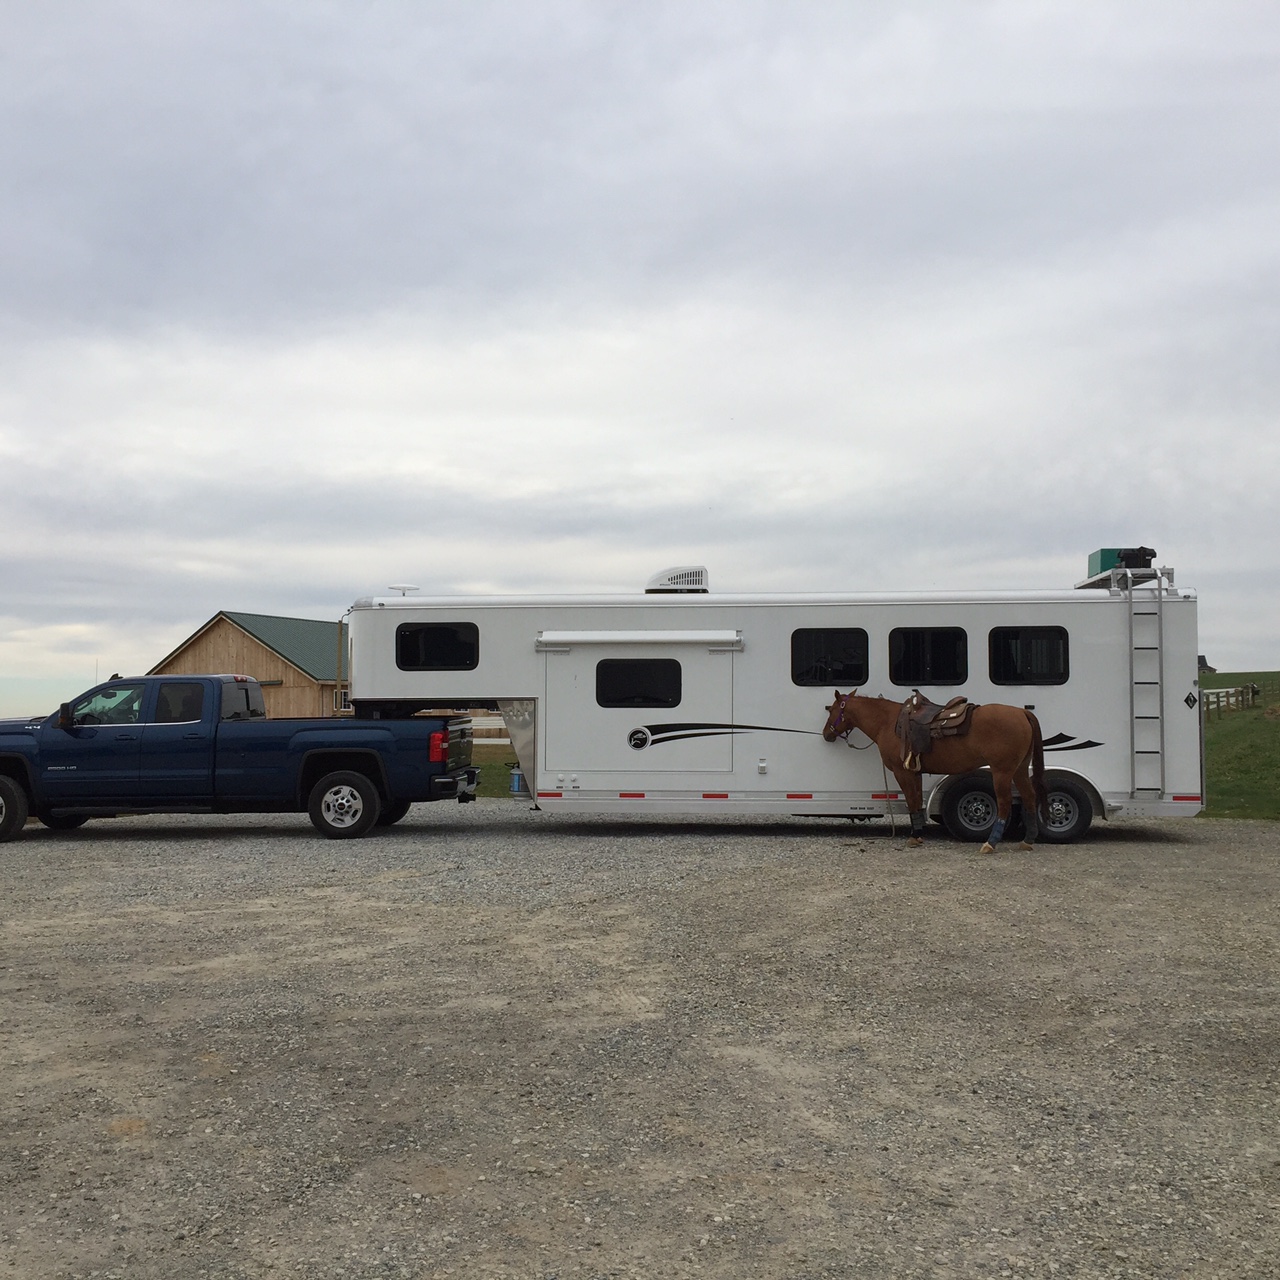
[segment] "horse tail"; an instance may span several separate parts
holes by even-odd
[[[1041,727],[1037,717],[1030,711],[1025,711],[1032,733],[1032,765],[1031,774],[1037,810],[1042,820],[1048,822],[1048,794],[1044,779],[1045,764],[1044,759],[1044,747]]]

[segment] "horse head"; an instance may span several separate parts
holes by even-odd
[[[856,695],[856,689],[852,689],[848,695],[843,695],[836,689],[833,703],[827,707],[828,717],[822,732],[824,739],[829,742],[842,738],[847,738],[856,726],[853,719],[850,701]]]

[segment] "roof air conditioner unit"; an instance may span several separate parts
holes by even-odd
[[[648,582],[645,589],[645,594],[682,593],[709,593],[708,570],[702,566],[680,566],[663,570],[653,576]]]

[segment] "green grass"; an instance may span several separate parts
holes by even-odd
[[[480,767],[481,773],[476,795],[491,798],[512,798],[510,790],[510,767],[518,762],[512,746],[491,744],[478,739],[473,741],[472,763]]]
[[[1263,690],[1258,705],[1250,709],[1209,714],[1205,726],[1206,784],[1207,798],[1206,817],[1280,819],[1280,672],[1207,673],[1200,678],[1205,689],[1238,687],[1253,682]]]

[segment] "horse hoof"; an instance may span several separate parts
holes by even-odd
[[[989,842],[985,842],[979,851],[982,854],[990,855],[995,853],[995,846]]]
[[[1032,844],[1022,840],[1020,847],[1023,851],[1033,851],[1035,846]]]
[[[908,841],[908,847],[919,847],[923,845],[924,841],[922,837],[916,836],[910,838]]]

